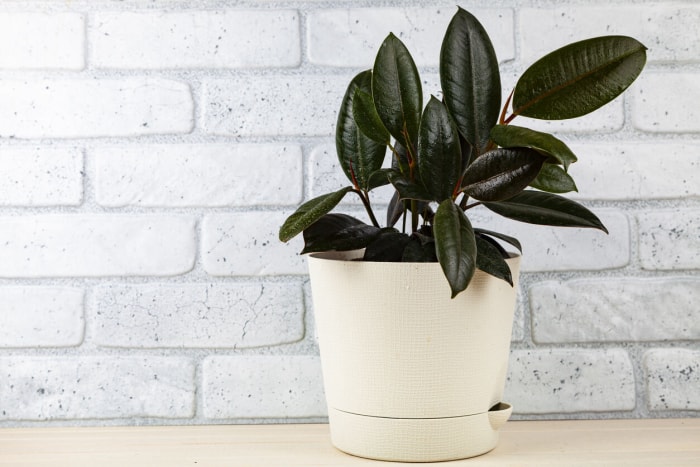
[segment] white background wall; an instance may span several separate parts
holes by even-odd
[[[301,201],[345,183],[336,168],[332,134],[338,105],[351,75],[370,66],[381,40],[392,30],[406,43],[421,68],[427,92],[436,92],[438,45],[456,5],[447,1],[266,1],[6,0],[0,4],[0,426],[59,424],[174,424],[322,419],[325,414],[306,272],[299,239],[285,245],[277,241],[278,225]],[[582,119],[534,127],[551,129],[572,146],[581,160],[570,169],[581,191],[575,197],[601,215],[611,234],[515,225],[479,213],[474,222],[521,237],[526,253],[506,399],[522,418],[578,418],[698,416],[700,397],[700,5],[694,1],[476,0],[460,4],[478,16],[494,39],[507,93],[525,67],[545,52],[571,41],[602,34],[630,34],[649,46],[649,64],[637,84],[613,104]]]

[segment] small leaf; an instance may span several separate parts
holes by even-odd
[[[505,235],[501,233],[479,228],[475,228],[474,230],[476,234],[477,233],[490,236],[506,242],[514,246],[522,253],[522,247],[520,243],[516,238],[509,236]]]
[[[434,218],[433,228],[436,245],[436,254],[439,262],[452,291],[452,298],[466,289],[473,276],[476,265],[476,242],[474,232],[468,219],[464,212],[449,198],[440,204]]]
[[[380,229],[371,225],[366,224],[358,219],[344,214],[326,214],[317,221],[303,231],[305,246],[301,254],[322,251],[344,251],[365,248],[379,233]]]
[[[412,182],[406,177],[394,170],[388,172],[388,176],[391,183],[399,193],[400,199],[411,199],[427,201],[431,201],[434,197],[422,186]]]
[[[461,173],[461,152],[457,130],[444,105],[432,96],[422,116],[419,132],[418,147],[418,164],[420,176],[424,186],[432,196],[432,200],[439,202],[452,197]]]
[[[393,169],[381,169],[376,171],[371,174],[368,180],[367,189],[369,191],[382,186],[388,185],[390,182],[388,175]]]
[[[560,166],[553,164],[545,163],[542,167],[538,175],[529,185],[540,190],[552,193],[564,193],[574,191],[578,191],[573,178]]]
[[[339,111],[336,129],[336,149],[340,165],[348,179],[354,184],[357,183],[359,189],[367,190],[371,174],[382,167],[386,152],[386,145],[372,140],[362,132],[355,121],[353,111],[353,104],[355,93],[359,90],[367,93],[371,92],[371,71],[367,70],[355,76],[348,86]]]
[[[392,136],[406,147],[416,144],[422,108],[422,91],[420,78],[415,64],[409,52],[403,43],[391,33],[381,45],[374,64],[372,76],[372,93],[377,113],[384,125]]]
[[[363,259],[364,261],[387,262],[401,262],[404,250],[409,241],[409,236],[392,228],[386,228],[381,230],[374,240],[367,245]]]
[[[376,111],[374,103],[371,94],[364,91],[360,88],[356,89],[353,101],[353,118],[364,135],[375,141],[387,145],[390,141],[390,135],[388,131],[384,126]]]
[[[402,258],[402,262],[437,262],[437,258],[435,250],[435,245],[434,241],[424,243],[414,233],[411,237],[404,250]]]
[[[646,47],[633,38],[622,36],[604,36],[573,43],[557,50],[543,57],[526,70],[516,84],[513,97],[513,113],[533,118],[555,120],[574,118],[587,114],[601,107],[621,94],[640,74],[646,62]]]
[[[477,235],[475,238],[477,248],[476,267],[484,272],[507,282],[513,287],[513,281],[512,274],[499,249],[489,242]]]
[[[565,143],[550,134],[540,132],[526,128],[512,125],[495,125],[491,131],[491,137],[495,143],[504,148],[523,147],[534,149],[541,153],[549,156],[563,165],[566,171],[570,164],[577,161],[577,158]]]
[[[487,32],[475,17],[460,7],[449,24],[441,47],[440,58],[440,79],[446,105],[459,130],[469,143],[476,148],[478,153],[483,153],[489,142],[489,131],[497,123],[501,102],[501,83],[497,57]]]
[[[563,197],[549,193],[527,190],[505,201],[490,203],[483,203],[487,208],[505,217],[519,221],[533,224],[559,226],[593,228],[609,233],[597,216],[580,204]]]
[[[523,190],[535,179],[541,168],[545,158],[536,151],[528,148],[494,149],[477,158],[466,170],[462,181],[463,191],[473,198],[482,201],[497,201],[509,198]]]
[[[285,243],[300,233],[334,208],[343,198],[348,193],[354,189],[351,187],[346,187],[338,191],[319,196],[310,200],[303,204],[290,216],[286,220],[280,229],[279,234],[279,239]]]

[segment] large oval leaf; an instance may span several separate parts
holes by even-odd
[[[609,102],[622,93],[638,77],[646,62],[646,47],[633,38],[622,36],[604,36],[570,44],[543,57],[526,70],[516,84],[513,97],[513,113],[533,118],[555,120],[579,117],[595,110]]]
[[[390,142],[390,135],[388,131],[384,126],[376,111],[373,99],[370,93],[364,91],[358,88],[353,99],[353,118],[364,135],[379,143],[386,145]]]
[[[608,232],[604,225],[593,213],[583,206],[566,198],[554,194],[527,190],[505,201],[490,203],[483,203],[487,208],[505,217],[515,220],[533,224],[572,227],[594,228]]]
[[[365,223],[349,215],[333,213],[323,216],[303,231],[305,245],[302,254],[323,251],[343,251],[359,249],[367,246],[380,232],[380,228]]]
[[[358,90],[367,93],[371,93],[371,70],[366,70],[353,78],[347,89],[340,108],[336,128],[336,147],[338,159],[344,173],[353,184],[357,184],[360,189],[367,190],[371,174],[382,167],[386,151],[386,145],[373,140],[367,136],[361,131],[354,118],[353,109],[354,96]]]
[[[501,252],[498,247],[491,243],[487,240],[477,235],[475,238],[477,248],[476,267],[484,272],[507,282],[513,287],[512,273]]]
[[[536,151],[528,148],[512,148],[510,149],[498,149],[490,151],[476,159],[465,171],[462,184],[464,192],[475,199],[482,201],[497,201],[509,198],[526,188],[538,174],[546,158]]]
[[[577,157],[566,144],[551,134],[540,132],[526,128],[512,125],[496,125],[491,130],[490,136],[496,144],[504,148],[519,147],[526,147],[534,149],[549,156],[563,165],[566,170],[570,164],[577,161]]]
[[[419,173],[424,186],[432,196],[432,200],[439,202],[452,197],[461,174],[461,150],[457,130],[444,105],[432,96],[422,116],[419,133],[418,146],[418,161]]]
[[[434,218],[433,229],[436,246],[436,254],[444,274],[450,286],[453,298],[462,291],[466,289],[475,271],[477,250],[475,236],[471,224],[464,213],[450,198],[440,203]]]
[[[538,175],[529,185],[540,190],[552,193],[565,193],[573,191],[578,191],[573,179],[564,169],[557,165],[548,163],[545,163],[542,167]]]
[[[488,34],[475,17],[460,7],[449,24],[442,45],[440,55],[440,79],[446,105],[459,130],[469,143],[476,148],[479,154],[488,146],[490,129],[497,123],[501,102],[501,84],[497,58]]]
[[[391,33],[382,44],[376,57],[372,74],[372,95],[378,115],[390,134],[406,147],[416,144],[422,108],[422,88],[417,68],[409,52],[403,43]]]
[[[338,191],[319,196],[310,200],[303,204],[290,216],[286,220],[280,229],[279,234],[279,239],[285,243],[300,233],[334,208],[343,198],[348,192],[352,191],[353,187],[346,187]]]

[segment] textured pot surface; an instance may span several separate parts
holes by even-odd
[[[488,410],[501,402],[506,373],[518,275],[519,257],[508,260],[516,283],[515,288],[478,270],[468,289],[451,300],[449,287],[438,263],[380,263],[353,261],[361,252],[335,252],[311,255],[308,261],[333,442],[340,449],[361,456],[401,461],[437,461],[477,455],[492,449],[497,441],[496,429],[508,409]]]

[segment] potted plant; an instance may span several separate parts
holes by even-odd
[[[440,52],[441,98],[432,97],[423,108],[421,82],[415,63],[403,43],[391,33],[381,45],[372,68],[353,77],[342,100],[337,122],[336,141],[338,161],[351,184],[340,190],[314,198],[300,206],[281,227],[279,237],[284,242],[303,232],[310,274],[333,443],[342,450],[359,456],[396,461],[436,461],[469,457],[487,452],[497,444],[497,429],[510,416],[511,406],[502,402],[520,258],[505,248],[522,248],[513,236],[473,227],[466,213],[479,205],[503,217],[532,224],[592,228],[608,232],[591,210],[560,195],[577,189],[567,167],[578,159],[564,142],[552,135],[511,124],[519,116],[550,120],[570,119],[590,113],[619,96],[637,77],[646,63],[646,48],[633,38],[618,36],[597,37],[568,45],[538,60],[523,73],[503,107],[498,62],[488,34],[475,17],[460,7],[448,26]],[[370,196],[373,189],[389,184],[394,185],[384,227],[377,219]],[[371,223],[331,210],[350,192],[360,197]],[[387,148],[391,156],[391,168],[383,168]]]

